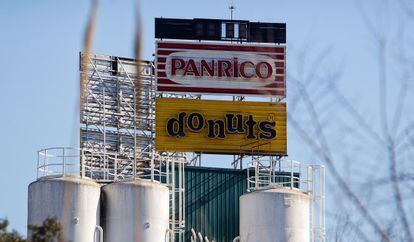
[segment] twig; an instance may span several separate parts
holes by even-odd
[[[337,170],[329,154],[325,150],[325,149],[321,147],[315,142],[313,138],[309,137],[306,131],[304,131],[298,123],[288,114],[288,116],[290,123],[301,136],[310,147],[318,154],[319,154],[332,173],[333,176],[337,182],[339,186],[348,196],[355,205],[357,209],[361,212],[362,215],[367,221],[381,237],[385,241],[390,241],[389,237],[383,230],[374,218],[360,200],[346,183],[342,177]]]

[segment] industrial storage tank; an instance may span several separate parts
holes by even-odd
[[[139,242],[164,242],[169,230],[169,189],[165,186],[155,181],[136,179],[136,180],[116,182],[109,184],[103,187],[104,207],[101,219],[104,230],[104,242],[110,242],[130,241]]]
[[[56,176],[58,177],[45,176],[30,184],[28,190],[28,225],[42,225],[43,221],[49,218],[56,218],[62,227],[63,237],[63,241],[89,242],[94,241],[95,230],[99,224],[99,213],[100,185],[89,179],[84,179],[72,176]],[[28,236],[30,242],[31,233],[29,229]]]
[[[258,190],[245,194],[240,197],[240,242],[306,242],[310,241],[309,198],[308,194],[297,189],[283,188],[282,187],[263,190]]]

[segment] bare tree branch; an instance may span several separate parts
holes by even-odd
[[[345,181],[337,170],[332,160],[330,155],[325,151],[325,147],[320,147],[314,140],[314,139],[309,136],[306,131],[302,129],[300,125],[288,113],[288,117],[290,121],[290,123],[299,134],[304,140],[316,153],[320,155],[324,162],[328,167],[339,186],[351,200],[361,214],[366,220],[373,228],[378,235],[385,241],[390,241],[390,240],[387,234],[381,227],[364,205],[351,189]]]
[[[410,242],[414,241],[413,240],[413,239],[409,223],[404,206],[398,179],[397,180],[398,175],[397,168],[397,163],[396,159],[394,143],[392,139],[390,139],[389,142],[390,145],[388,149],[389,149],[389,153],[391,177],[392,185],[393,185],[394,197],[396,201],[397,210],[405,230],[404,232],[405,232]]]
[[[140,11],[138,1],[135,4],[135,34],[134,51],[136,67],[136,73],[137,73],[135,85],[136,99],[136,109],[140,108],[141,88],[140,72],[141,66],[140,67],[141,47],[142,42],[141,40],[143,31],[142,30]]]
[[[399,0],[400,5],[402,9],[407,15],[409,18],[414,19],[414,6],[410,6],[407,2],[406,0]]]
[[[356,120],[358,124],[360,124],[364,131],[365,130],[366,130],[368,134],[372,137],[372,139],[377,141],[381,143],[381,144],[385,144],[385,142],[380,136],[377,132],[374,131],[371,124],[368,123],[363,117],[353,106],[346,98],[336,87],[337,86],[331,86],[331,90],[333,94],[337,97],[337,101],[341,104],[350,115],[350,117],[351,117]]]
[[[81,66],[82,70],[80,78],[80,109],[81,111],[81,106],[85,101],[87,89],[88,81],[88,72],[90,64],[90,58],[95,28],[98,5],[98,0],[92,0],[92,5],[90,10],[89,17],[85,33],[84,42],[83,52],[81,62]]]

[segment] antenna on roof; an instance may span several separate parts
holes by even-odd
[[[233,20],[233,12],[236,8],[234,5],[233,0],[231,4],[229,7],[231,14],[231,20]]]

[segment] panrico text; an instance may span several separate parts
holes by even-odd
[[[175,57],[171,58],[171,67],[170,72],[172,76],[190,76],[201,77],[206,76],[222,78],[241,78],[248,79],[252,78],[267,79],[271,77],[274,72],[273,65],[266,61],[259,61],[255,62],[247,60],[241,60],[237,57],[233,57],[231,60],[203,59],[186,59]]]

